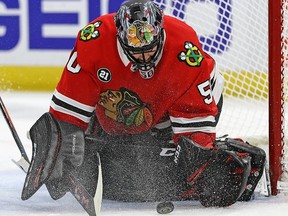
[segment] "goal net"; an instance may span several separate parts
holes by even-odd
[[[239,137],[254,145],[264,148],[267,152],[271,177],[272,194],[276,194],[282,190],[288,190],[285,178],[287,167],[287,157],[285,157],[287,142],[287,114],[288,50],[288,0],[245,0],[245,5],[242,1],[222,0],[153,0],[164,9],[164,13],[177,17],[193,27],[198,34],[203,49],[213,57],[217,64],[217,68],[222,74],[225,79],[224,98],[224,104],[217,131],[217,137],[227,134],[231,137]],[[271,43],[270,35],[275,36],[273,31],[277,31],[280,35]],[[276,89],[270,92],[271,76]],[[274,101],[274,96],[279,95],[279,101]],[[271,23],[275,20],[279,21],[278,26]],[[279,71],[272,73],[271,67]],[[278,17],[271,18],[271,14]],[[270,109],[272,103],[273,114]],[[278,136],[280,140],[273,140]],[[274,57],[271,61],[270,54]],[[273,29],[269,28],[273,25]]]

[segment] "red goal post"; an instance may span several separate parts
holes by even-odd
[[[287,139],[288,134],[287,129],[287,106],[288,100],[287,102],[288,63],[288,0],[269,0],[269,163],[271,179],[271,185],[272,195],[276,195],[281,190],[287,190]]]
[[[288,55],[288,14],[288,0],[246,0],[244,5],[243,1],[227,0],[152,0],[164,9],[164,13],[177,17],[193,27],[198,34],[203,49],[215,59],[218,69],[225,79],[224,98],[224,105],[217,130],[218,136],[227,134],[231,137],[240,137],[252,144],[263,147],[267,152],[272,194],[275,195],[282,191],[288,191],[287,162],[287,127],[287,111]]]

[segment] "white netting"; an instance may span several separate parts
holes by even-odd
[[[282,48],[282,62],[283,60],[282,69],[282,76],[283,82],[282,91],[283,89],[282,95],[283,93],[282,110],[283,114],[282,119],[283,117],[282,129],[283,133],[282,134],[283,140],[282,138],[283,144],[282,142],[283,148],[283,156],[282,158],[283,174],[281,178],[282,183],[281,181],[279,184],[281,188],[280,189],[285,187],[288,191],[288,183],[284,183],[288,181],[288,155],[287,157],[288,151],[288,98],[288,0],[282,0],[282,18],[283,16],[282,25],[283,29],[282,30],[282,44],[281,42]]]
[[[269,119],[268,108],[268,0],[248,0],[242,1],[220,0],[153,0],[163,8],[165,13],[176,17],[184,21],[195,29],[202,44],[204,50],[212,56],[216,60],[218,69],[223,75],[225,79],[224,104],[217,131],[219,136],[227,134],[232,137],[240,137],[254,145],[259,145],[268,151],[268,142],[269,131],[268,124]],[[281,183],[285,183],[283,187],[288,187],[285,182],[288,182],[288,158],[287,154],[288,134],[288,49],[288,0],[282,0],[282,6],[283,23],[282,36],[282,56],[283,60],[282,69],[283,121],[282,128],[283,153],[282,162],[284,173]],[[281,148],[277,143],[275,146]],[[274,3],[279,4],[276,0]]]
[[[242,1],[220,0],[155,0],[164,10],[165,14],[173,15],[191,25],[197,32],[203,47],[217,62],[218,68],[225,78],[224,105],[217,131],[219,136],[227,134],[232,137],[240,137],[256,145],[260,145],[268,142],[268,40],[268,0],[245,0],[245,5]]]

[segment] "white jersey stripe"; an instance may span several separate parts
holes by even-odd
[[[60,93],[55,89],[54,94],[55,97],[60,100],[66,103],[83,110],[89,112],[93,112],[95,108],[96,107],[86,105],[70,98]]]
[[[216,76],[217,76],[215,80],[215,84],[213,90],[212,89],[212,94],[216,104],[218,104],[219,101],[221,97],[223,89],[224,84],[224,80],[222,76],[219,72],[216,72]]]
[[[203,117],[187,118],[179,117],[181,118],[177,117],[170,116],[171,122],[176,123],[183,124],[196,123],[207,122],[211,122],[215,123],[215,117],[210,115],[211,116]]]
[[[214,81],[214,86],[212,90],[212,94],[215,102],[217,105],[219,101],[222,94],[223,89],[224,85],[224,80],[221,74],[217,71],[216,66],[216,62],[213,70],[210,75],[210,82],[213,81]],[[211,84],[212,86],[212,83]]]
[[[190,132],[198,132],[200,131],[206,133],[216,133],[216,128],[214,127],[172,127],[172,129],[174,133],[174,134],[178,134]]]

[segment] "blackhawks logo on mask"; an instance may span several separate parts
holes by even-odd
[[[100,35],[100,33],[98,29],[101,26],[102,22],[100,21],[96,21],[98,22],[88,24],[88,25],[84,27],[81,31],[80,36],[80,40],[85,41],[89,41],[89,40],[98,38]]]
[[[100,94],[100,99],[98,105],[104,107],[106,116],[114,120],[127,126],[140,126],[145,123],[149,128],[153,123],[153,116],[148,104],[143,103],[137,94],[125,88],[120,88],[120,90],[106,90]]]
[[[178,55],[178,59],[181,61],[185,61],[189,66],[193,67],[197,67],[201,66],[201,62],[202,62],[204,58],[201,52],[197,46],[193,45],[193,43],[189,42],[185,42],[184,47],[186,50],[187,51],[183,51]]]
[[[136,47],[141,47],[147,45],[148,45],[152,42],[154,37],[156,37],[157,33],[156,29],[150,24],[146,22],[140,21],[135,21],[127,30],[127,35],[129,46]]]

